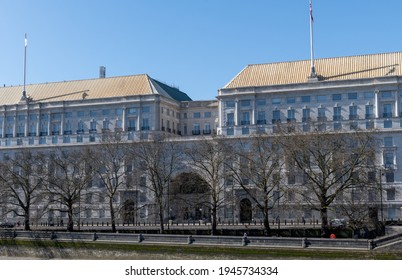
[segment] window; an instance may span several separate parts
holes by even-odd
[[[108,109],[103,109],[102,111],[102,115],[105,116],[109,116],[110,114],[110,110]]]
[[[296,98],[294,97],[288,97],[287,99],[287,103],[290,104],[296,103]]]
[[[242,116],[241,125],[249,125],[250,123],[250,113],[248,112],[242,112]]]
[[[272,123],[275,123],[280,122],[280,110],[274,110],[273,113],[273,118]]]
[[[135,108],[128,108],[127,111],[128,114],[131,115],[132,115],[137,113],[137,109]]]
[[[287,113],[288,113],[287,121],[290,122],[295,121],[295,110],[293,109],[289,109]]]
[[[115,115],[118,116],[124,115],[123,114],[123,109],[116,109],[115,111]]]
[[[193,114],[193,118],[201,118],[201,113],[199,112],[194,112]]]
[[[395,200],[395,190],[393,187],[392,189],[388,189],[386,190],[387,200]]]
[[[306,103],[310,103],[311,101],[311,97],[309,96],[302,96],[301,98],[301,102]]]
[[[99,113],[95,110],[90,110],[90,117],[96,117],[98,114]]]
[[[318,108],[318,121],[326,121],[326,108]]]
[[[228,113],[227,116],[227,121],[226,125],[229,126],[233,126],[234,124],[234,113]]]
[[[143,118],[142,121],[142,130],[150,130],[149,123],[149,119],[147,118]]]
[[[334,123],[334,130],[338,131],[342,129],[342,124],[340,123]]]
[[[342,95],[340,94],[333,94],[332,96],[332,100],[335,101],[343,100],[342,99]]]
[[[394,153],[392,152],[384,152],[384,162],[385,168],[392,168],[394,163]]]
[[[349,107],[349,118],[350,120],[354,120],[358,119],[357,108],[357,106],[355,105],[353,105]]]
[[[358,96],[357,97],[357,93],[348,93],[348,99],[351,100],[356,100]]]
[[[316,97],[318,102],[325,102],[327,100],[327,96],[323,95],[319,95]]]
[[[307,122],[311,120],[310,117],[310,109],[306,108],[302,110],[302,120],[303,122]]]
[[[384,128],[392,128],[392,120],[384,120]]]
[[[249,100],[241,100],[240,103],[241,107],[247,107],[251,106],[251,101]]]
[[[381,95],[382,98],[393,98],[393,95],[391,91],[384,91],[386,92],[382,92]]]
[[[257,116],[257,124],[266,124],[266,118],[265,111],[258,111]]]
[[[136,119],[129,119],[128,122],[128,131],[135,131],[136,129]]]
[[[388,103],[383,105],[383,118],[391,118],[393,114],[392,109],[392,104],[391,104]]]
[[[280,104],[281,102],[281,98],[273,98],[272,100],[272,104]]]
[[[225,107],[230,108],[234,108],[235,106],[235,102],[233,101],[226,101],[225,103]]]
[[[96,132],[96,121],[94,120],[93,119],[90,123],[90,132]]]
[[[211,116],[211,112],[205,112],[204,114],[204,118],[211,118],[212,114]]]
[[[365,108],[365,115],[366,119],[370,119],[374,118],[374,116],[373,105],[366,105]]]
[[[338,121],[342,120],[341,111],[341,107],[334,107],[333,110],[333,119],[334,121]]]
[[[386,182],[389,183],[395,182],[394,181],[394,172],[387,172],[385,175],[386,178]]]
[[[200,124],[198,123],[194,123],[193,125],[193,129],[192,134],[195,135],[200,135]]]
[[[183,113],[183,119],[187,119],[187,113]]]
[[[142,112],[145,113],[149,113],[150,111],[150,106],[145,106],[143,107],[142,108]]]

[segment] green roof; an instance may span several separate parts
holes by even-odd
[[[165,84],[153,79],[153,81],[155,81],[170,97],[178,101],[192,101],[192,99],[185,93],[176,88],[171,87]]]

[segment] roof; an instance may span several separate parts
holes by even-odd
[[[366,55],[318,59],[315,60],[315,69],[320,81],[329,81],[358,79],[371,78],[387,76],[402,75],[401,62],[402,64],[402,52],[389,53]],[[307,83],[311,68],[311,60],[302,60],[304,61],[283,62],[264,64],[249,65],[245,68],[223,88],[225,89],[279,85]]]
[[[164,89],[171,88],[151,78],[145,74],[137,75],[116,77],[81,80],[58,82],[26,85],[26,95],[34,102],[72,101],[77,100],[107,98],[159,94],[180,101],[186,97],[191,100],[185,93],[177,92],[174,96]],[[23,90],[23,86],[13,86],[9,87],[0,87],[0,105],[10,105],[19,103],[21,99]]]
[[[169,86],[156,80],[154,80],[170,97],[178,101],[191,101],[191,98],[185,93],[176,88],[172,87]]]

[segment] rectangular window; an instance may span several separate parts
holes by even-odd
[[[274,110],[273,113],[273,118],[272,122],[275,123],[280,122],[280,110]]]
[[[250,100],[242,100],[240,101],[241,107],[250,107],[251,105],[251,104]]]
[[[235,102],[233,101],[226,101],[225,103],[225,107],[228,108],[234,108],[235,106]]]
[[[289,122],[295,121],[295,110],[293,109],[289,109],[287,113],[288,113],[287,120]]]
[[[385,175],[386,178],[386,182],[389,183],[395,182],[394,181],[394,172],[387,172]]]
[[[311,101],[311,97],[309,96],[302,96],[301,98],[301,102],[306,103],[310,103]]]
[[[258,111],[257,116],[257,124],[266,124],[266,116],[265,111]]]
[[[370,119],[374,118],[374,114],[373,105],[366,105],[365,108],[365,115],[366,119]]]
[[[116,116],[120,116],[123,115],[123,109],[115,109],[115,114]]]
[[[201,118],[201,113],[199,112],[194,112],[193,114],[193,118]]]
[[[233,126],[234,124],[234,113],[228,113],[227,116],[227,121],[226,125],[229,126]]]
[[[272,100],[272,104],[280,104],[281,102],[281,98],[273,98]]]
[[[326,117],[326,108],[318,108],[318,115],[319,121],[325,121]]]
[[[127,111],[128,114],[131,115],[132,115],[137,113],[137,109],[135,108],[128,108]]]
[[[384,91],[386,92],[382,92],[381,95],[382,98],[393,98],[393,95],[391,91]]]
[[[296,103],[296,98],[294,97],[288,97],[287,99],[287,103],[290,104]]]
[[[341,111],[341,107],[334,107],[333,110],[333,119],[334,121],[338,121],[342,120]]]
[[[318,102],[325,102],[327,100],[327,96],[325,95],[319,95],[316,97]]]
[[[149,121],[149,119],[147,118],[143,118],[142,121],[142,129],[140,130],[150,130]]]
[[[384,128],[392,128],[392,120],[384,120]]]
[[[354,120],[358,119],[357,108],[357,106],[353,105],[354,106],[350,106],[349,109],[349,118],[350,120]]]
[[[204,112],[204,118],[211,118],[211,112]]]
[[[146,106],[142,107],[141,111],[143,112],[141,113],[149,113],[150,111],[150,106]]]
[[[306,108],[307,109],[303,109],[302,112],[302,122],[307,122],[311,120],[310,117],[310,109]]]
[[[357,93],[348,93],[348,99],[351,100],[356,100],[358,96]]]
[[[392,104],[386,103],[388,104],[383,104],[383,118],[391,118],[393,114],[392,108]]]
[[[250,123],[250,113],[248,112],[242,112],[242,116],[241,125],[249,125]]]
[[[342,100],[342,95],[340,94],[333,94],[332,97],[333,102],[334,101],[338,101]]]
[[[393,187],[392,189],[388,189],[386,190],[387,200],[395,200],[395,190]]]
[[[392,168],[394,164],[394,153],[392,152],[384,152],[384,162],[385,168]]]

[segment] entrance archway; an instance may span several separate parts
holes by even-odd
[[[243,223],[247,223],[252,221],[252,205],[250,200],[246,198],[245,198],[240,201],[240,222]]]

